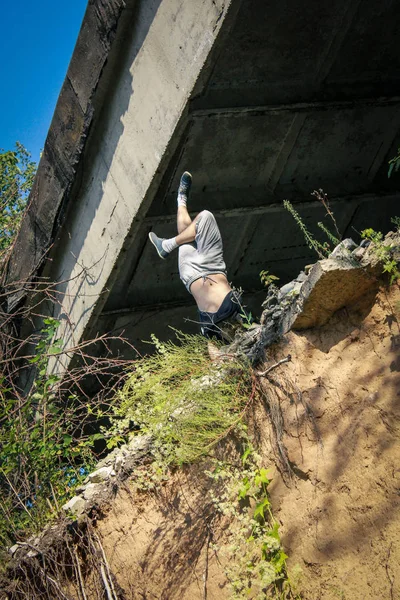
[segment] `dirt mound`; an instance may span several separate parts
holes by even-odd
[[[350,309],[341,309],[321,328],[289,333],[281,342],[268,350],[268,362],[280,359],[290,353],[293,361],[270,372],[265,379],[265,401],[253,406],[252,428],[265,465],[274,473],[270,487],[274,516],[279,520],[283,545],[289,557],[288,565],[302,598],[309,600],[394,600],[400,597],[400,528],[399,524],[400,454],[398,443],[400,418],[400,291],[396,285],[388,292],[372,293]],[[129,599],[221,599],[230,597],[230,589],[224,573],[225,555],[214,549],[214,542],[221,549],[229,539],[229,517],[214,523],[208,483],[198,466],[179,472],[155,493],[135,493],[128,483],[120,490],[107,516],[98,522],[98,530],[113,573]]]
[[[380,293],[369,312],[369,297],[351,311],[344,309],[335,315],[325,327],[300,334],[289,333],[285,342],[294,359],[285,372],[302,395],[302,407],[283,398],[285,429],[283,439],[298,477],[289,489],[278,476],[271,485],[275,513],[282,525],[281,532],[285,549],[290,558],[289,565],[300,564],[303,571],[302,584],[303,597],[309,599],[338,599],[359,600],[400,598],[400,547],[399,530],[400,454],[398,442],[400,430],[400,332],[398,319],[400,312],[400,295],[397,287],[390,294]],[[308,410],[313,413],[314,422],[305,416]],[[276,358],[280,357],[283,347],[276,349]]]

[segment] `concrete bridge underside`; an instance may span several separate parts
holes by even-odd
[[[195,179],[189,207],[194,214],[205,208],[214,211],[221,229],[230,281],[246,290],[251,305],[261,292],[260,270],[267,269],[285,283],[315,258],[291,216],[282,209],[285,197],[295,203],[306,225],[314,232],[327,211],[310,194],[319,187],[328,193],[341,232],[356,238],[363,228],[390,229],[390,217],[399,213],[400,175],[387,178],[388,160],[396,154],[400,136],[400,55],[398,51],[400,4],[392,0],[348,0],[316,1],[215,0],[191,1],[166,0],[127,2],[126,7],[114,0],[114,12],[102,28],[114,27],[112,38],[98,26],[104,2],[90,3],[66,82],[72,90],[70,102],[63,89],[40,165],[29,222],[24,225],[10,268],[10,280],[21,278],[29,244],[42,234],[37,220],[48,218],[52,226],[39,247],[46,249],[53,243],[40,272],[61,283],[60,290],[65,293],[63,308],[74,324],[74,338],[107,330],[124,331],[136,346],[152,332],[166,339],[171,336],[168,324],[194,331],[196,316],[192,300],[179,280],[176,256],[161,262],[147,238],[150,229],[167,238],[175,235],[176,194],[181,171],[190,169]],[[90,42],[91,28],[108,40],[107,52],[94,86],[88,76],[96,67]],[[41,198],[51,195],[53,177],[67,179],[52,210]],[[79,120],[73,107],[77,101],[82,114]]]

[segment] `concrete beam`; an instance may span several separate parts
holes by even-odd
[[[367,193],[364,194],[330,198],[330,203],[334,210],[340,210],[340,205],[349,203],[351,201],[357,204],[364,203],[370,203],[377,202],[381,200],[390,201],[398,201],[399,194],[386,193],[380,194]],[[213,210],[213,214],[218,218],[236,218],[241,216],[248,217],[249,211],[249,207],[238,207],[236,208]],[[251,216],[258,216],[283,212],[283,207],[282,202],[265,205],[252,207],[251,210]],[[150,225],[169,223],[175,223],[176,219],[176,214],[164,215],[145,217],[142,223]],[[303,201],[299,205],[303,211],[322,206],[318,201]],[[197,213],[190,213],[193,218]]]
[[[389,96],[358,98],[350,100],[298,102],[285,104],[263,105],[252,106],[251,101],[247,104],[239,107],[235,106],[213,107],[197,109],[193,107],[190,112],[190,116],[195,119],[213,116],[217,116],[223,118],[231,118],[237,116],[243,116],[244,114],[255,115],[278,114],[286,112],[302,113],[317,112],[331,110],[343,110],[355,108],[359,108],[385,106],[390,106],[400,104],[400,96],[397,95],[393,96]]]

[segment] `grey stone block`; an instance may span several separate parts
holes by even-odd
[[[112,466],[104,466],[89,474],[88,477],[90,483],[99,483],[105,481],[106,481],[112,477],[115,477],[116,474]]]
[[[104,484],[96,483],[89,483],[86,488],[83,494],[84,499],[90,503],[95,501],[99,499],[107,490]]]
[[[78,516],[82,515],[84,513],[86,504],[85,505],[85,500],[80,496],[75,496],[65,504],[61,508],[66,512],[70,512],[75,515]]]
[[[366,248],[361,246],[352,251],[352,256],[353,256],[358,260],[360,260],[362,258],[366,251]]]
[[[345,260],[351,258],[351,254],[353,250],[357,248],[357,244],[350,238],[347,238],[341,242],[338,246],[336,246],[332,253],[329,255],[329,259],[333,259],[333,258],[341,260]]]
[[[303,271],[301,271],[294,281],[302,283],[303,282],[307,279],[307,276],[305,272]]]
[[[14,544],[14,545],[10,547],[8,551],[10,555],[14,555],[20,547],[19,544]]]
[[[325,324],[332,315],[338,310],[357,301],[367,290],[377,285],[376,281],[367,270],[359,267],[354,259],[352,262],[330,258],[317,262],[311,270],[308,278],[302,288],[298,308],[291,325],[293,329],[304,329]]]

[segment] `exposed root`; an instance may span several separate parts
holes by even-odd
[[[291,355],[289,354],[288,356],[274,364],[267,368],[265,371],[261,372],[256,372],[255,374],[260,377],[265,377],[268,373],[282,364],[286,363],[291,361]]]
[[[37,547],[32,544],[20,544],[21,549],[17,551],[16,556],[10,563],[5,573],[0,580],[0,587],[4,595],[0,594],[0,600],[20,600],[28,598],[40,598],[44,600],[105,600],[123,600],[125,596],[124,591],[114,584],[114,578],[100,539],[89,520],[73,531],[65,525]]]

